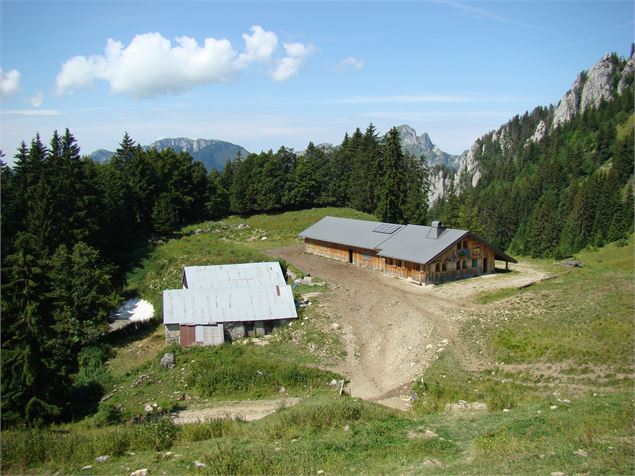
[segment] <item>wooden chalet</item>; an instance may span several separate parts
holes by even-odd
[[[438,283],[495,272],[495,260],[505,261],[506,269],[509,262],[518,263],[515,259],[493,247],[473,232],[443,227],[442,223],[435,221],[431,226],[403,225],[333,217],[326,217],[299,234],[304,240],[306,253],[317,255],[367,268],[381,271],[387,274],[423,283]]]

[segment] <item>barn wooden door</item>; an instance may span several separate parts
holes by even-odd
[[[180,325],[180,343],[181,347],[188,347],[194,345],[195,341],[195,326],[191,325]]]

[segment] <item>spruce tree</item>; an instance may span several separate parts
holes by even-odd
[[[405,218],[404,213],[406,202],[406,182],[404,158],[397,129],[393,127],[386,135],[384,149],[383,174],[383,178],[379,194],[379,199],[375,213],[383,222],[403,223]]]

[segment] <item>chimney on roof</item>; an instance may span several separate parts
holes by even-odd
[[[433,221],[432,223],[429,231],[427,237],[431,239],[435,239],[439,238],[445,229],[442,222],[438,221]]]

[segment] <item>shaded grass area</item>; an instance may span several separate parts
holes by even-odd
[[[80,467],[91,464],[93,474],[126,474],[140,468],[148,468],[150,473],[185,474],[315,474],[322,470],[327,474],[394,473],[508,474],[564,472],[568,474],[583,473],[633,474],[632,431],[633,405],[629,394],[617,393],[604,396],[589,396],[554,409],[543,403],[523,406],[506,413],[468,412],[462,415],[443,413],[413,418],[371,403],[324,394],[317,395],[293,407],[280,410],[259,422],[221,421],[189,425],[174,429],[167,425],[162,430],[166,436],[150,426],[124,426],[80,432],[76,430],[31,432],[15,430],[3,432],[3,473],[20,472],[26,460],[31,472],[42,473],[62,472],[80,474]],[[94,458],[102,453],[111,456],[105,463],[95,463]],[[437,433],[435,437],[420,437],[424,429]],[[196,469],[194,461],[206,465]]]

